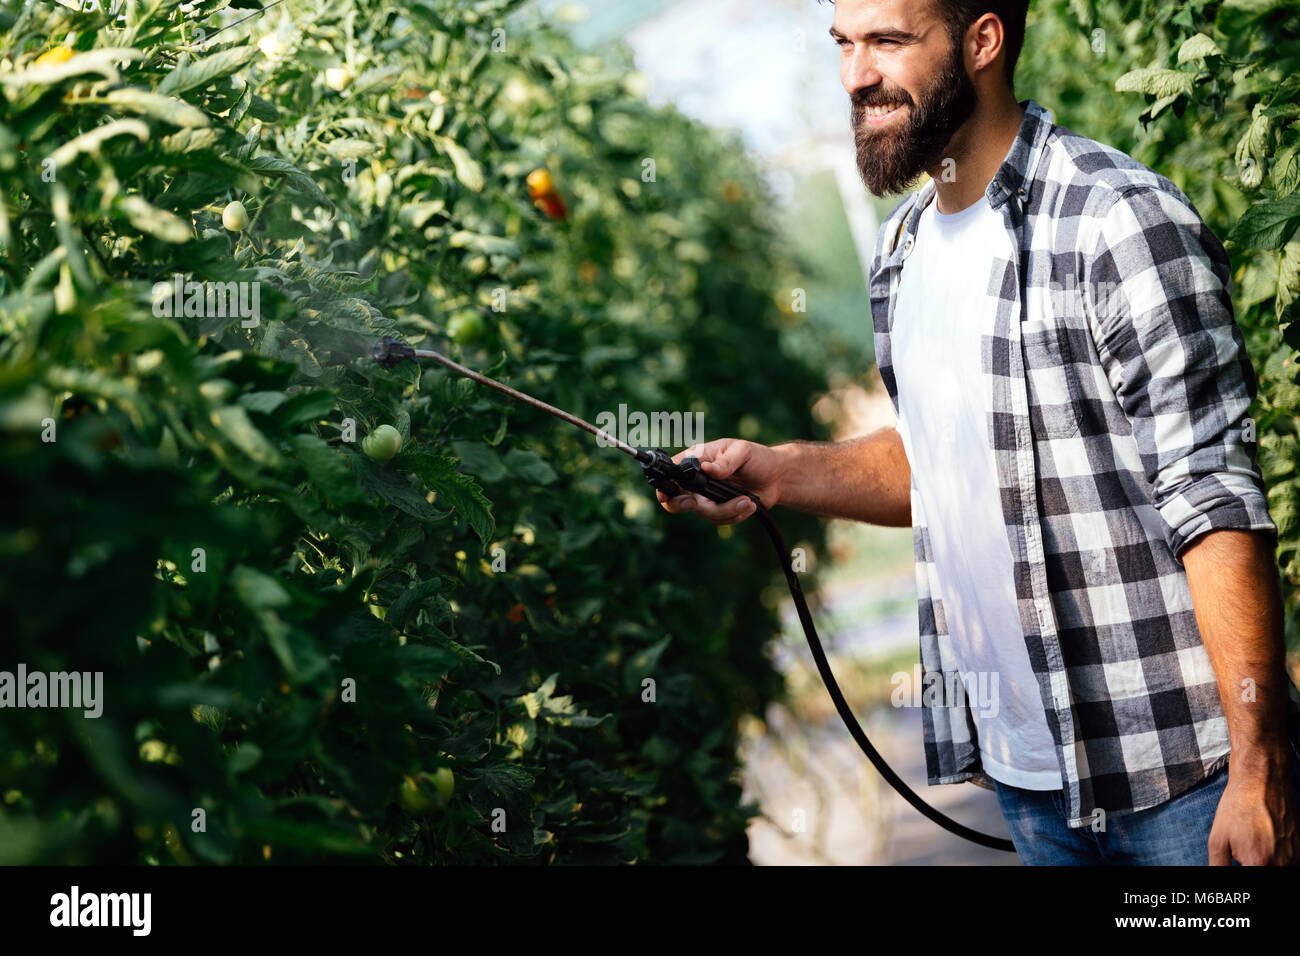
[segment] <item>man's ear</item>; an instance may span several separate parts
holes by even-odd
[[[993,67],[998,61],[1005,47],[1005,31],[999,18],[991,13],[985,13],[967,28],[963,43],[970,57],[968,65],[972,74]]]

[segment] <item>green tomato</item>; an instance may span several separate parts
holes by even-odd
[[[454,792],[455,786],[455,778],[453,773],[449,768],[443,767],[435,771],[431,776],[432,781],[444,801],[450,800]]]
[[[438,809],[438,804],[420,786],[417,780],[408,774],[404,779],[399,789],[399,802],[405,812],[411,815],[424,815]]]
[[[244,230],[249,224],[249,216],[242,202],[233,201],[224,208],[222,215],[222,221],[225,228],[230,231],[239,232]]]
[[[413,776],[407,774],[399,790],[399,801],[404,810],[410,815],[425,815],[445,808],[454,793],[454,776],[451,770],[444,767],[432,773],[421,772]]]
[[[449,321],[447,327],[447,333],[457,344],[464,345],[472,344],[482,337],[485,327],[482,317],[474,312],[461,312],[452,317]]]
[[[388,460],[392,458],[399,452],[402,445],[402,436],[393,426],[385,424],[378,427],[362,440],[362,450],[369,457],[376,460]]]

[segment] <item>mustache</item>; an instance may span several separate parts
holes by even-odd
[[[905,90],[899,89],[886,91],[874,86],[873,88],[857,90],[850,97],[853,110],[857,113],[869,107],[893,104],[900,104],[910,106],[914,105],[910,96]]]

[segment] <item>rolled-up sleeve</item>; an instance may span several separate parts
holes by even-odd
[[[1253,422],[1247,417],[1258,386],[1229,297],[1229,261],[1222,245],[1177,189],[1137,184],[1118,194],[1095,223],[1095,237],[1084,244],[1082,288],[1093,338],[1109,382],[1130,423],[1156,505],[1167,526],[1169,545],[1177,557],[1201,534],[1221,528],[1270,532],[1276,544],[1277,529],[1268,512],[1264,484],[1257,466]]]

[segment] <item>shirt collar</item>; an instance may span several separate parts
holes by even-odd
[[[1047,139],[1054,125],[1054,117],[1051,111],[1038,104],[1031,98],[1019,103],[1025,109],[1018,134],[1001,166],[989,184],[985,195],[995,209],[1010,196],[1017,196],[1022,200],[1026,199]]]

